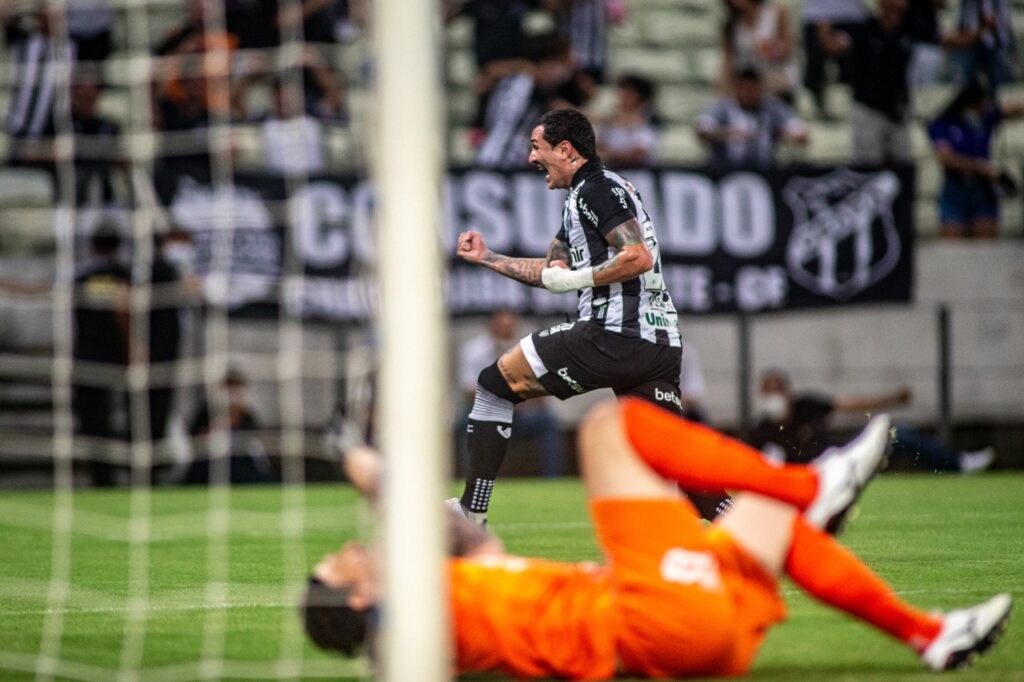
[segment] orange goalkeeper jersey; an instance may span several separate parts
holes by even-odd
[[[500,671],[523,677],[560,677],[578,679],[613,678],[616,666],[616,652],[610,579],[606,569],[590,563],[573,564],[505,556],[485,559],[454,559],[450,561],[450,584],[459,672]]]

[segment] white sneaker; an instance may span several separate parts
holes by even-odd
[[[989,468],[995,459],[996,454],[994,448],[989,447],[980,450],[962,452],[959,457],[959,465],[961,473],[966,474],[978,473]]]
[[[969,608],[951,611],[943,616],[943,625],[939,635],[921,652],[921,660],[930,670],[939,671],[967,667],[980,655],[996,643],[1006,629],[1012,605],[1010,594],[1002,593],[983,603]]]
[[[883,414],[873,417],[856,439],[843,446],[829,449],[811,464],[818,472],[819,490],[814,500],[805,512],[805,516],[811,524],[833,534],[840,532],[850,510],[856,502],[862,490],[871,479],[884,465],[885,454],[890,440],[890,420],[888,415]]]
[[[487,513],[472,512],[465,508],[461,503],[460,499],[456,497],[445,499],[445,505],[450,511],[463,518],[472,522],[481,527],[486,527],[487,523]]]

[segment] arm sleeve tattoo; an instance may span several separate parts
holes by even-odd
[[[561,260],[569,265],[569,252],[568,245],[563,241],[557,238],[549,246],[548,254],[543,258],[516,258],[494,253],[490,253],[481,261],[483,265],[500,274],[530,286],[542,287],[541,272],[546,267],[554,260]]]

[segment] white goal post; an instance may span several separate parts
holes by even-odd
[[[379,434],[388,472],[385,477],[383,533],[384,547],[383,678],[392,682],[436,682],[448,677],[449,650],[443,558],[444,538],[442,503],[448,470],[448,416],[444,409],[448,379],[440,229],[443,127],[441,114],[440,3],[420,0],[377,0],[373,15],[376,74],[376,125],[373,142],[372,173],[377,190],[378,248],[377,266],[380,290],[381,369],[379,379]]]

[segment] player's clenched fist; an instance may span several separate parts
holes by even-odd
[[[473,231],[467,231],[461,233],[458,238],[457,247],[457,255],[465,260],[474,263],[480,262],[487,253],[487,249],[483,237],[480,233]]]

